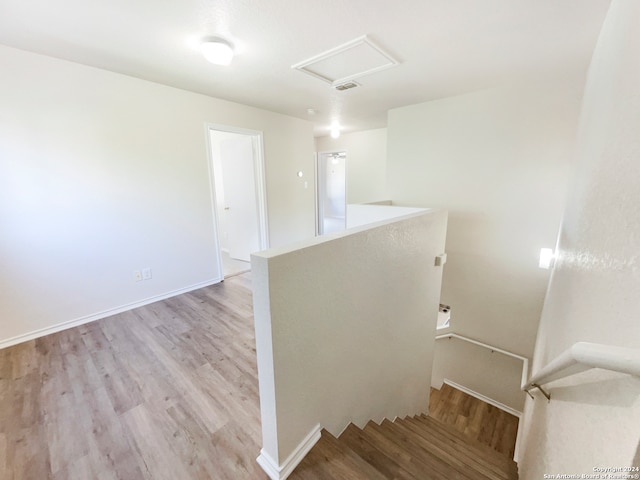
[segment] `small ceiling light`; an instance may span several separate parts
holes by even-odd
[[[552,248],[542,248],[540,252],[539,268],[546,269],[553,267],[555,259],[555,254]]]
[[[334,122],[331,127],[330,134],[332,138],[336,139],[340,137],[340,127],[338,123],[336,122]]]
[[[234,53],[232,45],[227,41],[218,37],[207,37],[201,44],[201,50],[205,58],[210,62],[217,65],[229,65],[233,59]]]

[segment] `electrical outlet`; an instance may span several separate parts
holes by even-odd
[[[144,268],[142,271],[142,279],[144,280],[148,280],[152,278],[152,272],[151,268]]]
[[[135,282],[143,280],[143,277],[141,271],[137,270],[133,272],[133,275]]]

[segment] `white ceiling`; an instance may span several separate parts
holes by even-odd
[[[463,93],[515,80],[584,75],[610,0],[107,0],[0,0],[0,43],[274,111],[313,121],[317,136],[326,135],[332,120],[337,119],[346,132],[383,126],[388,109]],[[290,67],[365,34],[402,63],[398,66],[356,80],[362,86],[338,93],[327,83]],[[213,35],[223,36],[236,45],[237,56],[228,68],[206,63],[198,49],[199,39]],[[315,108],[319,114],[309,117],[306,109]]]

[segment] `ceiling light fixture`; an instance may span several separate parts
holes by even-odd
[[[332,138],[336,139],[340,137],[341,132],[340,131],[340,127],[338,123],[337,122],[333,122],[331,126],[330,134]]]
[[[548,269],[554,266],[554,263],[556,256],[552,248],[542,248],[540,252],[539,267],[543,269]]]
[[[217,65],[223,65],[225,66],[230,64],[234,55],[234,51],[230,42],[218,37],[209,37],[204,39],[201,45],[201,51],[205,58],[210,62]]]

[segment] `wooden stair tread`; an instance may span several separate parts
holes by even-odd
[[[475,456],[483,459],[487,462],[506,471],[510,471],[516,465],[511,458],[494,450],[487,446],[477,441],[462,434],[454,428],[437,420],[426,417],[418,416],[414,417],[408,417],[403,420],[418,428],[420,433],[430,436],[436,435],[443,439],[444,442],[455,450],[463,452],[467,452]]]
[[[370,422],[365,428],[380,435],[389,440],[391,445],[410,456],[411,461],[418,464],[420,473],[424,476],[418,478],[428,478],[427,474],[434,478],[452,480],[462,480],[477,479],[486,480],[486,477],[477,477],[462,468],[458,465],[453,465],[436,453],[428,449],[424,449],[415,442],[413,436],[395,428],[393,423],[386,420],[379,425]]]
[[[455,458],[467,466],[490,478],[500,478],[504,480],[510,480],[514,479],[512,470],[510,470],[507,458],[497,458],[493,456],[488,456],[482,451],[478,449],[474,449],[473,446],[466,442],[448,437],[435,429],[427,426],[415,418],[407,418],[403,420],[398,420],[394,423],[414,433],[423,440],[435,446],[439,450],[443,451]]]
[[[335,479],[356,480],[386,480],[386,477],[363,459],[345,444],[323,429],[321,433],[321,438],[297,467],[289,478],[299,480],[331,480]]]
[[[424,415],[413,417],[417,422],[425,428],[435,431],[452,441],[463,444],[469,449],[474,451],[502,467],[507,471],[517,473],[517,464],[509,457],[500,453],[488,446],[479,442],[450,426],[432,417]]]
[[[495,413],[488,404],[456,391],[446,391],[435,399],[439,409],[439,417],[419,415],[393,421],[385,420],[380,424],[371,421],[362,429],[353,424],[349,425],[337,439],[323,429],[320,440],[290,477],[295,480],[353,479],[382,480],[518,480],[518,465],[512,460],[514,425],[517,429],[517,417],[509,418],[501,412]]]
[[[339,440],[347,445],[361,457],[379,471],[387,478],[391,478],[399,480],[405,480],[420,479],[404,467],[407,461],[406,455],[399,455],[389,451],[385,446],[389,441],[385,439],[377,439],[368,431],[363,430],[351,423],[340,436]]]
[[[436,479],[448,480],[454,478],[460,478],[457,472],[452,471],[451,467],[440,459],[431,455],[427,452],[422,452],[423,455],[429,455],[431,458],[420,458],[412,452],[408,452],[401,442],[396,440],[393,435],[387,433],[378,425],[373,422],[369,422],[363,431],[371,435],[377,447],[397,459],[396,461],[401,464],[403,468],[411,473],[418,479]]]
[[[510,458],[514,457],[516,439],[519,421],[517,417],[449,385],[445,383],[440,390],[431,387],[429,405],[429,416],[453,428],[466,436],[471,438]]]
[[[494,479],[506,480],[485,468],[480,465],[475,464],[466,459],[451,453],[437,441],[428,441],[403,424],[399,418],[395,423],[386,420],[382,422],[382,426],[389,429],[393,429],[406,443],[411,445],[411,448],[427,452],[439,458],[464,477],[469,478],[482,480],[496,478]]]

